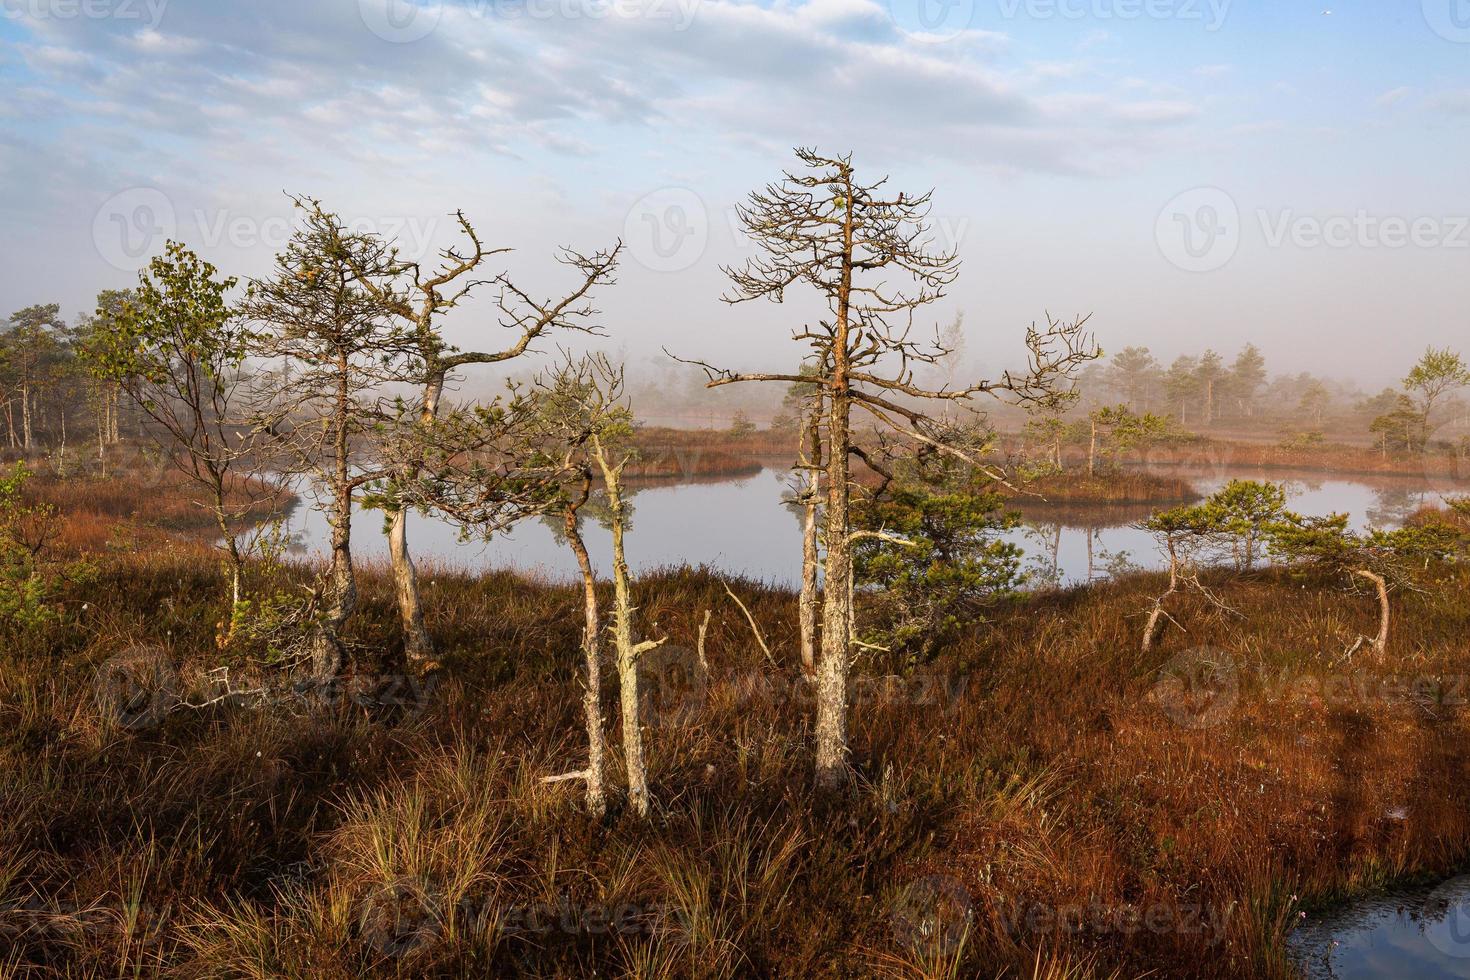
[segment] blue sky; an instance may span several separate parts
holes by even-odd
[[[770,364],[802,309],[722,307],[720,265],[745,255],[728,217],[735,200],[789,166],[793,144],[854,153],[860,167],[910,189],[935,188],[937,234],[960,250],[965,270],[936,319],[964,309],[974,355],[988,365],[1015,358],[1022,325],[1044,314],[1093,313],[1104,346],[1145,343],[1161,356],[1257,341],[1278,368],[1391,379],[1425,344],[1464,342],[1470,293],[1470,0],[838,0],[769,4],[706,0],[240,0],[0,0],[0,72],[9,95],[0,109],[0,306],[56,301],[79,313],[99,288],[125,285],[167,232],[188,241],[230,273],[260,274],[292,221],[284,191],[313,194],[348,217],[427,254],[451,240],[445,213],[463,207],[489,241],[517,247],[509,267],[537,287],[556,288],[555,247],[596,248],[624,236],[630,253],[618,286],[601,298],[613,343],[639,359],[667,346],[694,354]],[[469,309],[454,329],[477,331],[487,311]]]

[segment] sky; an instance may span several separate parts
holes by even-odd
[[[181,239],[233,276],[264,275],[295,221],[288,194],[313,195],[355,227],[397,238],[404,252],[427,260],[456,237],[451,212],[463,210],[489,245],[513,247],[504,267],[529,289],[550,294],[569,283],[556,249],[626,246],[618,283],[597,296],[611,346],[636,364],[670,350],[747,369],[788,370],[804,305],[723,305],[724,266],[752,255],[732,216],[735,203],[794,164],[794,146],[851,154],[859,172],[912,192],[934,189],[933,236],[962,257],[961,277],[928,316],[938,324],[963,311],[974,371],[1017,362],[1026,323],[1089,313],[1104,349],[1148,345],[1159,358],[1256,342],[1274,370],[1357,377],[1368,388],[1397,379],[1427,344],[1470,346],[1470,0],[810,0],[800,3],[670,0],[0,0],[0,310],[58,301],[69,316],[89,310],[99,289],[127,286],[168,237]],[[463,345],[501,340],[489,302],[457,312],[448,332]]]

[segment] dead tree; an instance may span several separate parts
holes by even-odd
[[[595,817],[600,818],[606,814],[605,777],[605,742],[601,701],[601,648],[600,629],[601,617],[596,589],[595,574],[587,547],[580,531],[580,511],[589,499],[592,481],[590,472],[583,468],[578,491],[563,505],[564,534],[577,560],[583,587],[584,613],[583,642],[584,666],[584,719],[588,742],[588,762],[584,775],[588,808]]]
[[[453,215],[468,245],[441,250],[438,267],[429,272],[416,262],[401,259],[394,244],[368,235],[351,256],[363,286],[390,315],[398,318],[411,343],[416,403],[403,406],[399,424],[424,430],[432,428],[439,417],[445,392],[455,383],[457,373],[468,366],[508,362],[530,351],[532,342],[557,329],[596,333],[589,297],[596,287],[611,284],[621,244],[589,256],[566,249],[558,260],[574,271],[574,287],[559,299],[535,299],[503,273],[488,279],[476,278],[487,261],[512,249],[486,247],[462,210]],[[410,438],[391,441],[397,455],[385,461],[390,474],[374,497],[389,517],[387,535],[407,659],[422,666],[432,662],[435,646],[425,625],[416,569],[408,544],[407,517],[411,507],[401,488],[416,481],[426,466]],[[461,351],[448,345],[441,330],[443,317],[463,304],[478,287],[498,287],[499,325],[511,331],[512,341],[500,350]],[[296,203],[310,214],[322,215],[320,202],[302,197]]]
[[[932,366],[950,354],[936,330],[931,341],[913,338],[915,313],[940,299],[959,273],[957,254],[933,246],[926,223],[932,195],[886,191],[884,179],[865,183],[857,178],[850,156],[826,157],[805,148],[795,151],[803,169],[752,194],[737,216],[762,254],[739,269],[726,269],[734,288],[724,299],[732,304],[765,298],[779,303],[792,286],[810,286],[828,306],[825,318],[794,331],[793,338],[809,347],[806,362],[819,368],[815,377],[794,373],[740,373],[694,361],[707,371],[709,387],[745,382],[817,383],[823,389],[827,444],[825,448],[826,550],[821,653],[817,680],[816,767],[819,783],[832,788],[849,780],[847,713],[853,622],[851,583],[850,461],[854,453],[852,409],[858,407],[880,426],[890,428],[917,445],[965,456],[950,446],[946,426],[926,413],[925,401],[951,404],[984,394],[1020,402],[1049,401],[1056,396],[1059,385],[1079,364],[1098,356],[1080,320],[1027,330],[1029,364],[1023,372],[953,388],[926,389],[915,380],[916,368]]]
[[[602,356],[567,362],[539,379],[529,396],[513,390],[509,397],[486,406],[452,409],[419,435],[423,451],[419,476],[399,487],[404,502],[439,511],[470,535],[486,538],[534,515],[559,515],[567,542],[577,559],[583,587],[584,720],[589,744],[587,768],[549,777],[547,781],[584,779],[589,810],[600,817],[606,811],[605,746],[601,700],[601,619],[594,568],[580,526],[595,480],[601,483],[613,540],[614,603],[611,630],[619,675],[623,744],[630,805],[642,817],[650,810],[639,717],[638,660],[664,641],[636,641],[630,579],[625,556],[626,505],[621,475],[629,457],[632,415],[622,403],[623,374]]]
[[[412,338],[384,309],[360,272],[377,246],[372,239],[350,233],[335,214],[308,210],[305,222],[275,261],[275,272],[267,279],[253,281],[242,310],[254,327],[253,353],[270,367],[257,377],[253,431],[263,436],[283,474],[307,476],[320,495],[331,533],[331,557],[324,613],[311,640],[310,677],[321,683],[340,672],[344,655],[340,634],[357,607],[357,590],[351,550],[351,522],[354,500],[362,488],[389,475],[362,448],[393,416],[384,403],[383,386],[412,380]]]

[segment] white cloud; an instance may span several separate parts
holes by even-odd
[[[821,138],[847,144],[886,134],[889,143],[977,162],[1006,163],[1019,140],[1034,149],[1028,165],[1064,172],[1086,169],[1118,151],[1131,126],[1186,123],[1199,113],[1187,104],[1101,94],[1110,83],[1087,64],[1039,62],[1006,70],[997,63],[1011,44],[1006,35],[974,30],[944,45],[923,44],[899,31],[876,0],[820,0],[768,8],[736,0],[703,0],[682,32],[672,3],[650,6],[671,16],[495,17],[495,5],[445,6],[439,29],[413,44],[390,44],[374,36],[355,15],[355,4],[303,4],[288,0],[256,0],[252,4],[172,6],[162,26],[128,33],[106,23],[52,21],[33,30],[52,43],[30,48],[31,68],[49,84],[75,91],[75,111],[120,112],[139,125],[206,142],[256,138],[266,130],[307,139],[312,152],[331,145],[345,153],[372,156],[380,133],[395,133],[402,147],[456,144],[465,151],[499,152],[529,135],[539,145],[570,153],[586,152],[585,129],[598,125],[708,127],[723,139],[763,138],[789,143]],[[1072,86],[1071,92],[1030,93],[1037,83]]]
[[[1413,88],[1406,86],[1401,86],[1385,92],[1376,99],[1374,105],[1380,108],[1389,108],[1398,104],[1412,94]]]

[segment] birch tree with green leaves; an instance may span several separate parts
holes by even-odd
[[[266,473],[254,470],[254,442],[247,435],[250,395],[244,364],[250,349],[250,330],[227,296],[238,283],[233,277],[221,277],[215,267],[178,242],[170,241],[140,274],[137,288],[116,298],[104,293],[92,327],[79,349],[92,376],[121,391],[155,426],[152,430],[165,454],[205,495],[202,505],[208,509],[219,533],[228,576],[231,611],[221,642],[231,639],[246,600],[244,588],[246,561],[253,539],[245,520],[272,508],[280,489]]]

